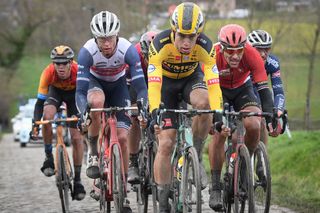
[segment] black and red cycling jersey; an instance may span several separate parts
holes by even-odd
[[[230,67],[224,57],[223,54],[220,43],[215,44],[216,56],[216,63],[219,73],[220,86],[224,88],[232,89],[237,88],[246,83],[250,78],[250,74],[252,77],[254,82],[257,83],[267,82],[268,78],[265,70],[264,63],[260,55],[257,50],[250,45],[245,45],[244,50],[243,56],[237,68],[230,68]]]

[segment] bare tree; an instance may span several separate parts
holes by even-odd
[[[311,125],[310,115],[311,109],[310,103],[312,87],[314,76],[314,66],[315,60],[317,53],[317,45],[319,40],[320,26],[320,1],[318,0],[314,0],[315,9],[315,13],[317,17],[317,22],[316,27],[314,33],[314,37],[311,46],[309,45],[307,41],[305,41],[306,47],[308,48],[309,52],[309,68],[308,75],[307,90],[306,95],[305,112],[304,116],[305,124],[305,128],[310,131]]]

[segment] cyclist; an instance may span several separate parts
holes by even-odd
[[[254,30],[248,35],[247,39],[250,44],[259,52],[265,64],[265,68],[268,76],[270,76],[273,93],[274,104],[277,109],[278,116],[282,116],[285,106],[285,97],[281,78],[280,71],[280,62],[278,58],[274,55],[269,53],[271,49],[272,43],[272,39],[271,35],[267,32],[263,30]],[[267,130],[266,130],[264,121],[261,123],[262,127],[261,138],[264,143],[267,144],[268,140]],[[258,98],[259,94],[255,91]]]
[[[137,99],[144,99],[145,104],[147,101],[147,89],[143,73],[142,72],[139,56],[134,46],[126,39],[118,36],[120,28],[120,21],[114,13],[107,11],[102,11],[93,17],[90,26],[93,38],[87,41],[80,50],[78,57],[79,68],[77,78],[76,100],[77,106],[81,114],[81,124],[83,124],[87,105],[93,108],[99,108],[111,106],[115,106],[124,107],[130,104],[130,98],[126,82],[125,69],[128,64],[132,79],[131,83],[137,94]],[[86,173],[89,178],[99,178],[97,142],[101,119],[100,117],[101,113],[91,113],[90,114],[92,122],[88,129],[88,160]],[[117,122],[118,139],[121,147],[125,173],[127,177],[129,155],[127,147],[127,142],[128,132],[130,125],[130,118],[123,112],[116,114]],[[131,212],[129,205],[125,206],[126,211]],[[80,129],[82,129],[83,125],[80,125]]]
[[[234,107],[235,111],[243,110],[247,110],[255,112],[261,112],[260,108],[253,90],[253,86],[251,81],[250,74],[257,86],[257,90],[261,98],[262,107],[263,111],[272,112],[273,107],[273,103],[270,91],[268,87],[268,80],[263,61],[258,52],[251,46],[246,43],[247,38],[244,28],[235,24],[229,24],[221,28],[218,36],[219,42],[215,45],[216,53],[216,58],[217,68],[219,72],[220,85],[224,102],[228,102]],[[215,134],[215,139],[209,146],[209,152],[212,157],[210,160],[212,179],[212,188],[210,192],[210,198],[209,205],[213,210],[218,211],[222,209],[220,177],[224,159],[224,147],[225,137],[220,134]],[[245,142],[251,155],[252,155],[259,141],[260,135],[260,127],[261,119],[257,117],[244,118],[244,126],[246,131],[245,138]],[[274,132],[270,119],[266,119],[269,132]]]
[[[43,71],[40,80],[38,91],[37,100],[35,105],[33,121],[40,121],[42,116],[44,120],[49,120],[53,119],[57,111],[62,103],[65,102],[67,106],[67,113],[68,117],[79,114],[78,113],[75,103],[75,96],[76,78],[78,67],[77,63],[73,60],[74,54],[73,50],[69,47],[64,45],[61,45],[54,48],[51,52],[51,56],[52,63],[47,66]],[[74,183],[74,196],[76,200],[82,200],[85,196],[86,193],[82,184],[80,176],[83,157],[83,139],[80,133],[76,128],[77,127],[76,122],[69,123],[71,137],[73,148],[73,159],[75,172]],[[45,176],[50,176],[54,175],[54,161],[52,153],[52,142],[53,136],[51,124],[45,124],[42,128],[46,158],[41,169]],[[34,123],[31,135],[36,140],[39,132],[39,126]]]
[[[204,34],[202,33],[204,25],[204,17],[199,7],[193,3],[187,2],[179,4],[175,9],[170,20],[171,28],[160,33],[155,37],[150,46],[149,53],[148,78],[148,89],[150,105],[150,110],[152,113],[152,123],[156,118],[156,110],[159,106],[160,102],[163,102],[166,108],[178,108],[178,94],[181,93],[184,101],[191,104],[193,108],[200,109],[216,109],[221,108],[220,92],[218,75],[213,69],[215,65],[215,52],[212,41]],[[163,118],[165,122],[161,130],[156,125],[155,127],[158,134],[159,145],[154,164],[154,168],[155,180],[158,186],[158,190],[159,206],[160,212],[168,212],[170,208],[168,202],[171,178],[171,166],[170,162],[171,156],[175,143],[177,124],[177,115],[170,113],[164,113]],[[194,118],[192,126],[193,132],[193,142],[201,161],[203,143],[207,136],[210,128],[211,118],[209,115],[202,115]],[[207,183],[205,170],[201,162],[201,181],[202,188],[205,188]],[[202,72],[199,62],[204,63],[204,72]]]
[[[136,116],[131,118],[132,125],[129,132],[129,148],[130,154],[129,159],[128,178],[128,182],[132,184],[138,183],[139,179],[138,159],[139,155],[139,142],[141,137],[140,132],[139,122]],[[147,80],[148,54],[149,48],[151,42],[154,38],[159,32],[158,30],[152,30],[147,32],[142,35],[139,42],[135,46],[138,52],[140,57],[141,65],[143,72],[144,72],[145,80]],[[129,89],[132,105],[136,105],[137,98],[137,94],[133,88],[129,86]],[[130,84],[131,79],[130,72],[127,75],[127,83]]]

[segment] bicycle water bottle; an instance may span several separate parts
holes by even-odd
[[[233,174],[234,165],[235,161],[234,163],[236,156],[236,152],[233,152],[230,157],[228,171],[230,174]]]
[[[182,177],[182,172],[184,160],[184,158],[185,157],[181,156],[178,161],[177,170],[176,168],[177,172],[176,170],[177,174],[177,178],[180,182]]]

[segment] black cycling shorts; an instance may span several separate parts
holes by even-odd
[[[249,106],[255,106],[259,107],[258,103],[257,98],[254,93],[253,86],[251,80],[248,80],[246,83],[239,87],[234,89],[229,89],[221,87],[223,99],[223,102],[226,103],[226,102],[230,104],[231,107],[232,105],[235,111],[239,111]]]
[[[165,108],[174,109],[178,109],[181,102],[179,97],[180,95],[183,101],[190,104],[190,94],[193,90],[201,88],[207,90],[206,82],[205,84],[204,79],[204,75],[199,66],[198,65],[195,72],[191,74],[191,75],[181,79],[173,79],[163,76],[163,80],[161,94],[161,100],[164,104]],[[163,114],[164,125],[162,129],[177,129],[178,125],[178,118],[177,114],[168,112]]]
[[[59,107],[61,106],[62,102],[65,102],[67,106],[67,115],[68,117],[75,116],[79,113],[78,112],[75,102],[75,89],[71,90],[64,90],[57,88],[53,86],[49,86],[49,89],[48,96],[45,102],[44,101],[44,106],[48,105],[52,105],[56,107],[56,108],[58,112]],[[67,126],[71,128],[77,128],[77,123],[76,121],[74,122],[68,122]]]
[[[108,82],[101,80],[97,78],[92,75],[90,75],[89,79],[90,79],[88,91],[93,90],[100,90],[104,92],[105,96],[105,100],[104,107],[112,107],[116,106],[119,107],[123,107],[130,106],[131,105],[129,91],[128,92],[128,87],[126,81],[126,77],[124,76],[118,79],[117,81],[113,82]],[[117,126],[118,128],[122,128],[129,129],[131,122],[127,112],[121,111],[116,114],[117,122]]]

